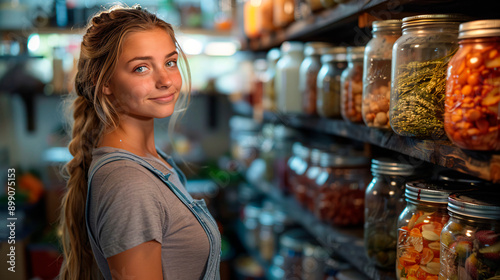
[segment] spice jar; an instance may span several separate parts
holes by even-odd
[[[277,107],[276,104],[275,83],[276,71],[276,65],[280,57],[280,50],[277,48],[272,48],[267,54],[266,58],[268,63],[267,70],[263,76],[263,109],[270,111],[275,111]]]
[[[445,106],[445,130],[448,137],[454,144],[464,149],[479,150],[500,150],[500,122],[498,113],[500,100],[500,20],[480,20],[461,24],[459,30],[459,49],[448,64]]]
[[[440,269],[439,257],[440,253],[440,234],[443,227],[448,222],[449,216],[447,212],[447,203],[449,194],[456,191],[462,191],[467,189],[467,187],[459,186],[447,187],[442,184],[435,182],[414,181],[407,183],[405,193],[407,205],[398,218],[398,234],[397,251],[396,274],[396,278],[408,278],[412,276],[418,279],[426,279],[427,276],[438,276]]]
[[[375,21],[372,25],[372,31],[373,37],[366,46],[363,67],[363,93],[362,114],[364,122],[368,127],[390,128],[389,121],[391,67],[392,57],[392,47],[394,43],[401,35],[401,20],[386,20],[384,21]]]
[[[446,80],[446,69],[449,61],[456,51],[459,24],[463,21],[462,17],[447,15],[436,14],[407,17],[402,20],[402,30],[403,34],[393,45],[393,58],[391,78],[390,124],[392,129],[399,135],[431,139],[437,139],[445,137],[444,126],[444,103]]]
[[[340,97],[341,101],[341,115],[344,120],[356,123],[360,123],[363,121],[361,113],[362,97],[363,86],[362,82],[363,74],[363,69],[364,47],[347,47],[347,56],[348,66],[343,72],[341,78],[341,93]]]
[[[281,46],[282,57],[277,61],[276,72],[275,89],[277,96],[277,109],[284,113],[300,113],[302,110],[301,99],[301,93],[299,89],[299,69],[303,59],[303,43],[286,41]]]
[[[308,243],[313,242],[314,239],[303,229],[299,228],[295,228],[288,231],[284,233],[280,236],[280,255],[283,256],[283,268],[285,275],[283,279],[301,279],[302,273],[303,251],[304,245]]]
[[[341,88],[340,78],[343,71],[347,67],[346,52],[346,47],[329,47],[321,49],[321,61],[322,65],[317,77],[317,112],[319,116],[330,118],[340,118],[340,86]]]
[[[302,93],[303,102],[302,106],[302,110],[304,114],[311,115],[317,115],[316,109],[317,89],[316,81],[317,82],[318,73],[321,67],[321,59],[320,50],[328,46],[328,43],[316,42],[309,42],[305,44],[304,51],[304,57],[305,57],[300,66],[299,73],[299,88]]]
[[[473,192],[454,193],[449,196],[448,201],[448,207],[450,218],[448,222],[444,227],[441,233],[441,252],[440,259],[441,267],[439,275],[441,279],[469,279],[473,280],[482,279],[495,279],[500,273],[500,194],[496,192],[473,191]]]
[[[310,153],[310,161],[305,172],[297,177],[297,185],[295,186],[294,193],[296,199],[302,207],[308,207],[309,188],[311,187],[311,184],[318,174],[320,168],[319,164],[321,155],[322,152],[318,149],[312,149]]]
[[[273,3],[273,17],[274,25],[278,27],[284,27],[294,21],[295,17],[295,0],[274,0]]]
[[[404,186],[409,177],[415,174],[415,167],[409,164],[402,163],[391,159],[373,159],[371,167],[373,178],[366,189],[365,196],[365,213],[364,234],[365,248],[367,256],[376,266],[384,268],[393,267],[396,259],[397,226],[397,222],[399,215],[405,207],[404,196]]]

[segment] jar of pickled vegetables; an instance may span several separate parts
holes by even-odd
[[[459,49],[448,65],[445,107],[445,130],[448,137],[454,144],[464,149],[479,150],[500,150],[500,120],[498,112],[500,101],[500,20],[480,20],[461,24],[459,30]]]
[[[428,276],[436,279],[440,270],[440,237],[441,231],[449,219],[447,208],[449,194],[456,191],[462,191],[467,190],[467,187],[461,186],[447,187],[442,184],[435,182],[414,181],[407,183],[405,193],[407,205],[398,218],[398,232],[396,274],[397,279],[414,277],[414,279],[419,279],[426,280]]]
[[[417,137],[427,139],[439,139],[445,137],[444,126],[444,102],[446,83],[446,74],[447,64],[458,48],[458,28],[460,23],[464,21],[464,17],[442,14],[432,14],[407,17],[402,20],[402,36],[394,43],[393,48],[391,78],[390,126],[398,135]]]
[[[448,207],[450,219],[441,232],[441,253],[440,258],[441,266],[439,279],[469,279],[473,280],[484,279],[497,279],[500,272],[500,192],[471,191],[451,194],[448,200]]]
[[[321,49],[321,61],[322,65],[317,77],[317,111],[318,115],[328,118],[340,118],[340,92],[341,84],[340,80],[342,73],[347,66],[346,51],[346,47],[330,47]]]
[[[356,123],[360,123],[363,122],[361,111],[363,85],[362,81],[363,75],[363,65],[364,51],[365,47],[347,47],[347,56],[348,66],[343,72],[341,78],[341,115],[344,120]]]
[[[375,21],[372,25],[372,31],[373,37],[366,46],[363,67],[363,93],[362,114],[364,122],[368,127],[390,128],[389,121],[391,65],[392,59],[392,47],[394,43],[401,35],[401,20],[386,20],[384,21]]]

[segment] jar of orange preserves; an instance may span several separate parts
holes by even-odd
[[[461,24],[459,28],[459,49],[448,65],[445,106],[445,130],[449,139],[456,145],[464,149],[479,150],[500,150],[500,121],[498,112],[500,103],[500,20],[479,20]]]

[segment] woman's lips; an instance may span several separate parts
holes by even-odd
[[[168,103],[174,100],[175,96],[175,94],[171,94],[167,95],[155,98],[151,98],[150,100],[160,103]]]

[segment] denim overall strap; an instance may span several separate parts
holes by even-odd
[[[117,151],[107,154],[89,168],[88,185],[88,191],[86,205],[85,216],[88,234],[92,242],[99,248],[90,230],[88,216],[89,202],[91,181],[95,173],[99,168],[108,163],[119,160],[131,160],[141,165],[150,171],[166,184],[169,188],[179,199],[194,215],[206,233],[209,240],[210,248],[210,252],[203,280],[220,279],[220,274],[219,269],[220,263],[221,243],[219,231],[216,223],[210,214],[207,208],[204,200],[194,200],[183,193],[172,183],[168,179],[171,174],[164,174],[149,163],[138,156],[133,155]],[[161,155],[178,171],[178,168],[169,157],[162,153]],[[186,180],[182,172],[178,172],[181,182]]]
[[[166,160],[168,164],[174,168],[178,175],[180,181],[185,187],[187,181],[186,177],[184,174],[176,164],[172,158],[165,153],[159,149],[157,149],[157,153],[164,159]]]

